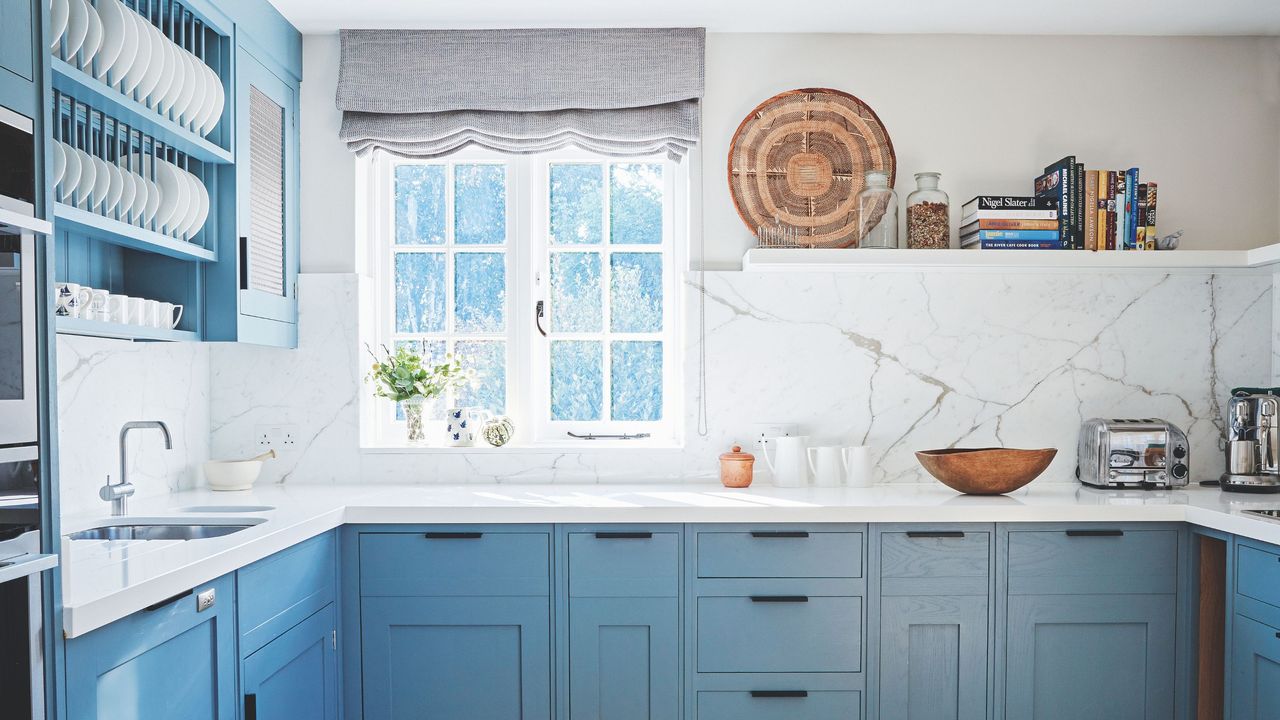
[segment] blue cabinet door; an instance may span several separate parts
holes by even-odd
[[[1005,673],[1005,717],[1009,720],[1079,720],[1083,718],[1107,718],[1111,720],[1168,720],[1174,716],[1175,595],[1018,595],[1009,597]]]
[[[680,697],[679,599],[674,597],[629,598],[574,598],[570,601],[569,676],[569,720],[646,720],[679,717]]]
[[[985,720],[988,716],[989,603],[985,596],[959,596],[937,597],[890,596],[883,598],[880,617],[881,632],[879,667],[880,686],[879,713],[880,720]]]
[[[1231,720],[1268,720],[1280,716],[1280,630],[1236,613],[1234,621],[1231,667]]]
[[[66,642],[67,718],[78,720],[107,720],[115,717],[136,720],[235,720],[237,715],[233,577],[226,576],[173,599]],[[198,596],[213,591],[214,604],[203,611],[197,607]]]
[[[242,690],[244,711],[243,720],[336,720],[338,716],[338,690],[335,611],[331,604],[270,642],[245,659],[243,665]]]
[[[539,720],[551,717],[551,652],[548,599],[544,597],[363,597],[361,601],[362,668],[364,720],[419,720],[426,717],[444,720]]]

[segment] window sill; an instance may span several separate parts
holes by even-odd
[[[362,454],[406,454],[481,455],[551,454],[578,454],[632,452],[653,452],[674,453],[683,451],[683,446],[674,441],[641,443],[630,441],[611,441],[597,440],[566,444],[510,444],[499,447],[480,445],[469,447],[378,445],[364,445],[359,449]]]

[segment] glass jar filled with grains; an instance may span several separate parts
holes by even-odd
[[[888,174],[882,171],[875,170],[866,172],[864,189],[856,196],[859,215],[859,247],[873,249],[898,249],[898,199],[895,192],[889,184]]]
[[[949,196],[939,188],[940,172],[921,172],[914,175],[918,188],[907,196],[907,246],[912,249],[944,249],[950,247],[949,210]]]

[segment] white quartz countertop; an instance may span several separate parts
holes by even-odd
[[[598,523],[1045,522],[1104,522],[1183,521],[1280,545],[1280,523],[1243,515],[1240,510],[1280,507],[1280,496],[1230,494],[1199,487],[1173,491],[1103,491],[1071,483],[1037,483],[1006,496],[962,496],[938,484],[895,484],[864,488],[778,488],[765,485],[738,491],[704,483],[649,485],[528,485],[496,484],[381,486],[308,485],[271,486],[244,492],[222,493],[198,490],[131,501],[131,521],[181,518],[185,521],[246,515],[265,519],[258,525],[223,537],[188,541],[62,541],[63,623],[68,638],[78,636],[345,523]],[[63,534],[104,524],[106,514],[63,518]],[[211,512],[191,507],[267,505],[273,510],[258,512]]]

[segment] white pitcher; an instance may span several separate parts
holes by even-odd
[[[870,448],[866,446],[850,446],[843,449],[843,457],[846,474],[846,481],[849,486],[856,487],[870,487],[873,483],[874,476],[870,452]]]
[[[812,470],[815,485],[821,487],[837,487],[842,484],[845,473],[845,465],[843,448],[836,446],[824,446],[807,448],[808,458],[808,466]]]
[[[774,477],[774,485],[781,487],[801,487],[806,485],[808,480],[808,460],[806,452],[807,436],[783,436],[761,440],[761,453]],[[775,447],[776,461],[769,456],[768,445],[770,441]]]

